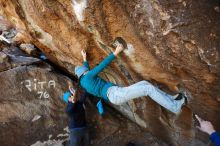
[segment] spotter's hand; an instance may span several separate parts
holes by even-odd
[[[212,126],[211,122],[207,121],[205,121],[202,119],[197,115],[195,115],[196,118],[199,122],[200,124],[201,125],[196,127],[203,132],[204,132],[210,135],[215,132],[213,125]]]

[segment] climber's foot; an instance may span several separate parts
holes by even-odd
[[[113,42],[112,46],[115,48],[121,45],[118,44],[121,44],[125,50],[126,48],[127,50],[127,44],[125,40],[121,37],[116,37],[114,41]]]
[[[182,100],[184,97],[184,104],[186,105],[188,102],[187,98],[183,93],[179,93],[174,99],[175,100]]]
[[[177,101],[177,106],[180,108],[178,110],[173,112],[176,116],[178,116],[182,113],[182,109],[185,104],[186,106],[187,100],[187,98],[183,97],[180,99],[180,96]]]

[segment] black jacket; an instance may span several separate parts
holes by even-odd
[[[81,96],[79,100],[75,103],[68,102],[66,107],[65,111],[68,115],[70,119],[69,122],[69,129],[82,128],[86,127],[86,122],[85,111],[83,105],[84,101],[85,103],[86,96],[87,96],[89,95],[84,92]]]

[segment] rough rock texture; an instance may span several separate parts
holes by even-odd
[[[61,75],[51,72],[51,67],[48,65],[35,58],[24,56],[24,53],[15,47],[8,48],[4,46],[3,52],[8,55],[8,62],[3,63],[9,66],[1,66],[0,78],[1,86],[0,93],[1,91],[0,102],[0,136],[2,137],[0,141],[1,145],[7,146],[12,145],[18,146],[31,145],[34,141],[47,139],[49,135],[55,136],[64,131],[63,128],[65,128],[67,124],[66,122],[67,118],[63,112],[64,107],[63,103],[60,99],[62,93],[66,87],[65,82],[67,78]]]
[[[138,99],[122,106],[114,107],[143,127],[145,127],[160,138],[173,145],[196,145],[199,139],[206,143],[208,139],[205,135],[198,133],[194,126],[193,113],[197,113],[204,118],[212,121],[218,131],[220,129],[219,124],[220,118],[219,114],[220,110],[220,87],[219,83],[220,63],[219,55],[220,15],[215,9],[218,4],[218,0],[203,0],[199,1],[185,0],[119,0],[44,0],[8,0],[10,1],[0,0],[0,13],[12,23],[17,28],[18,32],[17,36],[18,40],[27,43],[32,43],[42,50],[51,61],[65,68],[71,73],[74,66],[81,63],[80,50],[87,49],[91,66],[98,64],[112,49],[110,45],[115,37],[120,36],[124,38],[128,43],[128,49],[113,63],[104,72],[102,76],[119,84],[127,85],[143,79],[152,81],[164,90],[173,94],[179,89],[185,91],[192,97],[189,106],[184,108],[181,115],[175,116],[169,113],[147,98]]]
[[[40,63],[40,59],[31,57],[29,56],[24,56],[22,51],[17,48],[12,46],[9,50],[7,47],[2,47],[0,52],[1,60],[0,68],[0,72],[9,70],[10,69],[21,66],[29,65],[35,63]]]

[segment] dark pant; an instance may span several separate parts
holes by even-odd
[[[82,128],[84,129],[70,129],[70,146],[90,146],[90,142],[88,130],[87,128]]]

